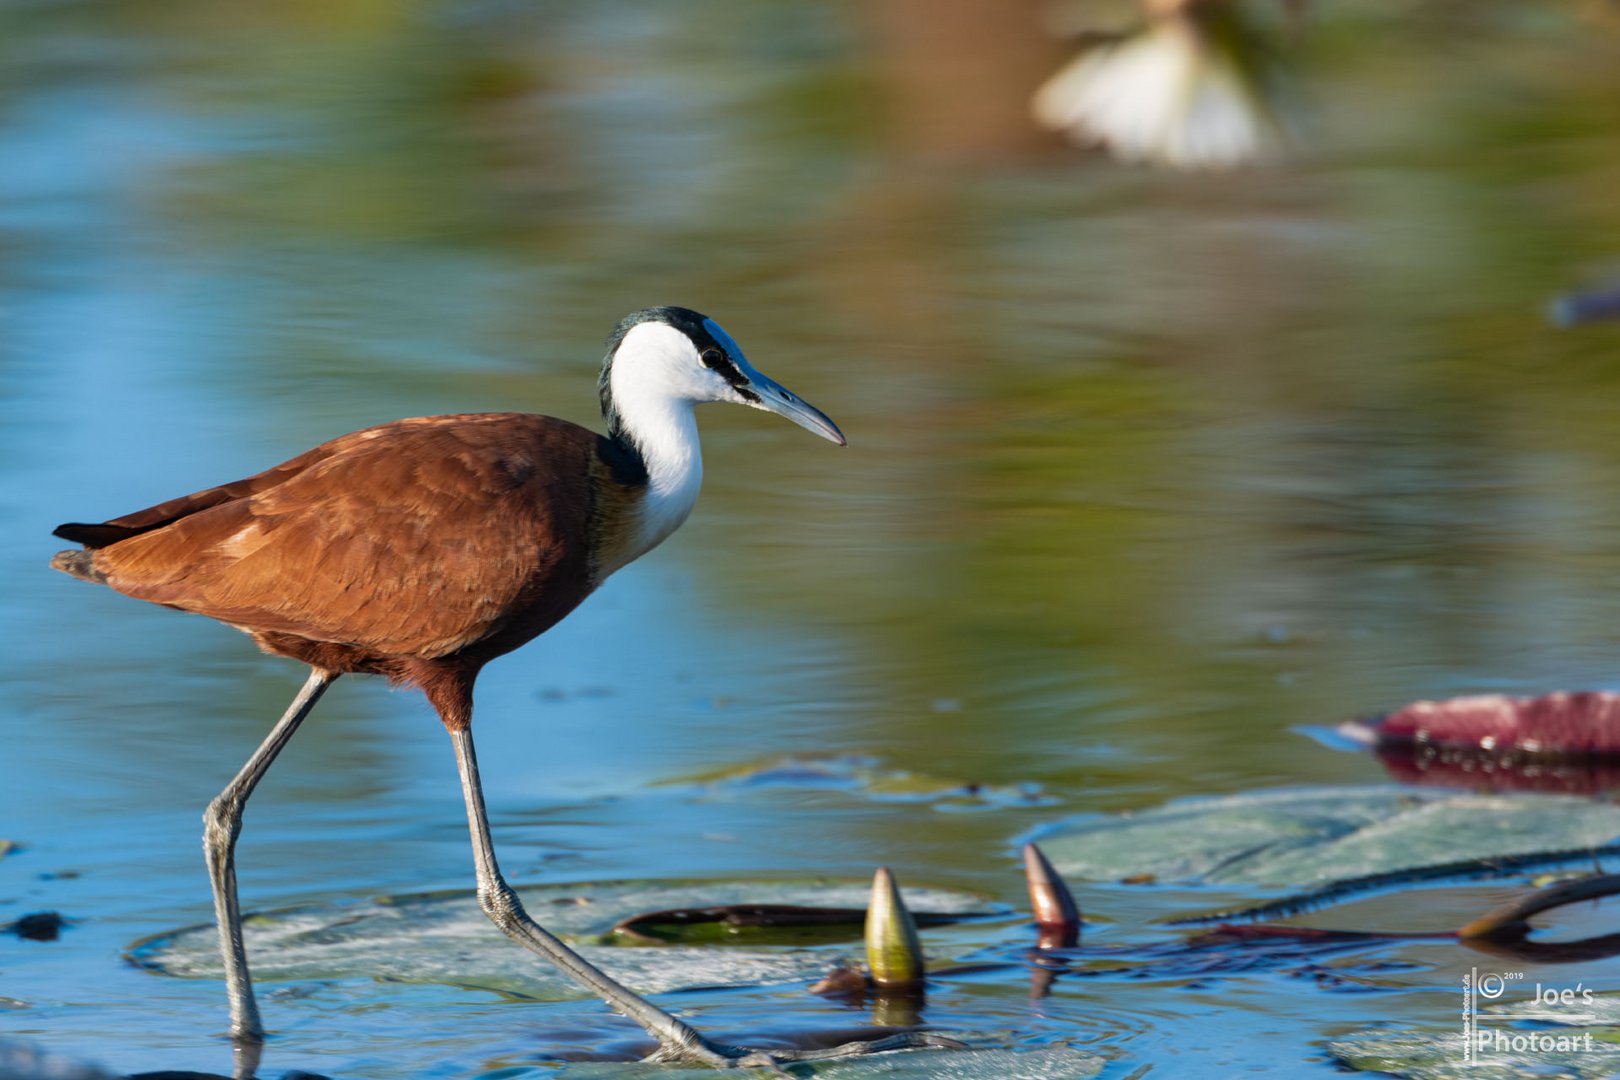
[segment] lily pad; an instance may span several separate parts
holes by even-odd
[[[1286,788],[1230,797],[1181,799],[1147,811],[1083,819],[1041,840],[1043,849],[1061,873],[1100,881],[1150,875],[1154,880],[1264,886],[1295,886],[1418,868],[1436,864],[1602,846],[1620,837],[1620,807],[1567,796],[1524,794],[1464,794],[1382,787]]]
[[[582,999],[591,996],[541,959],[508,941],[488,922],[471,892],[386,897],[353,904],[311,906],[252,914],[245,921],[246,946],[258,980],[309,980],[368,977],[398,981],[482,987],[542,1000]],[[702,987],[772,984],[812,979],[824,974],[834,954],[817,948],[748,946],[717,948],[678,946],[637,947],[609,944],[609,933],[620,920],[648,910],[743,903],[864,905],[869,887],[863,884],[818,882],[619,882],[527,887],[517,890],[532,916],[618,980],[644,994]],[[202,925],[169,932],[135,944],[131,958],[143,967],[178,977],[222,978],[214,926]],[[938,890],[906,890],[907,903],[938,912],[982,912],[987,905],[982,897]]]
[[[1477,1030],[1492,1040],[1486,1048],[1476,1048],[1475,1062],[1466,1061],[1460,1022],[1454,1030],[1400,1030],[1378,1029],[1354,1033],[1331,1042],[1327,1049],[1340,1064],[1351,1069],[1423,1080],[1516,1080],[1532,1076],[1542,1080],[1607,1080],[1620,1072],[1620,1043],[1616,1042],[1615,1022],[1620,1022],[1620,997],[1598,995],[1581,1009],[1586,1019],[1581,1025],[1548,1023],[1539,1013],[1533,1020],[1517,1017],[1518,1006],[1488,1006],[1480,1011]]]
[[[1371,748],[1396,780],[1407,783],[1478,789],[1538,791],[1601,795],[1620,788],[1620,693],[1591,691],[1559,692],[1531,698],[1495,694],[1415,702],[1384,716],[1346,722],[1333,729],[1302,729],[1330,746],[1356,749]]]
[[[1106,1063],[1105,1059],[1091,1052],[1062,1043],[1024,1050],[990,1049],[903,1051],[815,1064],[814,1073],[817,1080],[865,1080],[869,1078],[886,1078],[926,1080],[1078,1080],[1098,1074]],[[695,1072],[687,1066],[604,1064],[569,1064],[558,1073],[558,1080],[691,1080]]]
[[[1418,744],[1439,747],[1470,747],[1492,754],[1588,758],[1620,758],[1620,693],[1590,691],[1586,692],[1558,692],[1528,699],[1497,694],[1416,702],[1364,725],[1379,745]]]

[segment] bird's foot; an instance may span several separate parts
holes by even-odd
[[[927,1048],[956,1050],[967,1049],[966,1044],[944,1035],[930,1032],[902,1032],[871,1040],[849,1042],[837,1046],[817,1049],[796,1049],[788,1048],[760,1050],[732,1046],[700,1037],[696,1042],[666,1043],[645,1060],[652,1062],[677,1062],[723,1069],[758,1069],[784,1076],[790,1075],[783,1066],[790,1063],[834,1060],[902,1050]]]

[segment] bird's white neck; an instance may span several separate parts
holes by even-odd
[[[685,521],[695,504],[702,482],[701,451],[693,401],[674,394],[655,382],[620,377],[615,370],[612,389],[621,437],[629,440],[639,452],[647,468],[648,482],[624,561],[629,562],[657,546]]]

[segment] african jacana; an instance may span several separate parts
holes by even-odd
[[[655,1056],[723,1066],[852,1054],[942,1041],[909,1034],[817,1052],[756,1052],[717,1043],[611,979],[533,921],[499,871],[489,831],[470,728],[474,679],[484,664],[532,639],[562,619],[613,572],[656,546],[687,519],[699,491],[702,470],[694,407],[704,402],[734,402],[772,411],[841,446],[846,440],[828,417],[754,369],[719,324],[689,309],[664,306],[631,313],[611,333],[599,383],[606,437],[561,419],[531,414],[485,413],[406,419],[341,436],[267,471],[98,524],[63,524],[54,534],[84,547],[55,556],[53,567],[140,599],[218,619],[249,634],[264,651],[308,663],[312,673],[281,719],[205,813],[204,841],[238,1050],[253,1055],[264,1036],[245,958],[233,855],[245,803],[275,758],[333,680],[343,673],[372,673],[423,690],[453,741],[468,814],[480,904],[501,932],[546,958],[652,1033],[662,1046]]]

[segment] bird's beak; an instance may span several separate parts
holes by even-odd
[[[821,411],[798,397],[773,380],[748,368],[745,372],[748,379],[746,389],[751,391],[757,400],[750,402],[754,407],[775,413],[822,437],[839,445],[847,445],[847,441],[836,424]]]

